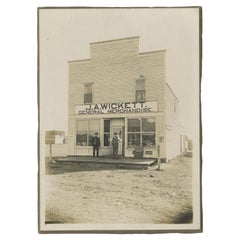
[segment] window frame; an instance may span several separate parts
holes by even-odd
[[[137,102],[146,101],[146,90],[145,89],[143,90],[136,90],[135,97],[135,99]]]
[[[155,148],[156,146],[156,117],[144,117],[140,118],[128,118],[127,121],[127,147],[129,148],[137,146],[146,147]],[[143,119],[153,119],[154,121],[155,126],[155,130],[153,131],[144,131],[143,128]],[[133,132],[129,131],[129,120],[133,120],[131,119],[136,119],[140,120],[140,131],[138,132]],[[152,146],[144,146],[143,143],[143,135],[151,135],[149,134],[153,134],[154,138],[154,145]],[[129,134],[133,134],[140,135],[140,138],[139,145],[129,145]]]
[[[110,119],[103,119],[103,132],[104,130],[103,137],[103,146],[106,147],[110,147],[111,146],[110,139],[111,124],[111,123]],[[109,121],[109,132],[105,131],[105,121]],[[105,135],[109,135],[109,145],[105,145]]]
[[[92,146],[90,142],[89,143],[90,139],[90,136],[94,136],[97,131],[98,135],[100,133],[100,128],[101,124],[100,119],[82,119],[76,119],[76,125],[74,125],[77,126],[77,123],[82,121],[86,121],[87,123],[87,129],[83,131],[84,130],[78,131],[77,128],[78,127],[76,127],[75,136],[75,147],[90,147]],[[77,140],[77,134],[84,134],[84,132],[87,136],[86,143],[86,145],[82,145],[76,143],[78,143]],[[93,121],[95,120],[95,121],[97,120],[98,122],[99,129],[95,130],[90,130],[89,127],[89,121]]]
[[[84,93],[84,104],[89,104],[93,103],[93,94],[91,93]],[[88,102],[89,97],[90,99]]]
[[[83,100],[84,104],[88,104],[93,103],[93,84],[95,83],[91,82],[87,82],[89,83],[84,83],[84,95],[83,99],[84,98]]]
[[[146,101],[146,80],[142,74],[137,80],[136,78],[135,85],[135,101],[139,102],[143,102]]]

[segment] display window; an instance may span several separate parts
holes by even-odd
[[[140,143],[140,135],[142,134],[138,133],[128,133],[128,145],[129,147],[134,146],[138,146],[142,145]]]
[[[142,146],[151,147],[155,147],[155,133],[142,133]]]
[[[142,146],[151,147],[155,147],[156,145],[155,136],[156,138],[155,131],[156,127],[156,123],[155,118],[144,118],[138,119],[140,118],[136,119],[128,119],[128,147]]]
[[[140,119],[128,119],[128,130],[129,134],[131,132],[140,132],[141,130],[141,123]]]
[[[104,120],[104,146],[110,146],[110,120]]]
[[[76,125],[76,145],[79,146],[92,146],[92,139],[97,131],[99,134],[100,124],[100,120],[77,120]]]

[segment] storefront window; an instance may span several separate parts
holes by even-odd
[[[96,132],[88,132],[88,146],[92,146],[92,138],[94,137],[95,133]]]
[[[87,132],[77,132],[76,139],[76,145],[81,146],[87,146]]]
[[[100,128],[100,121],[98,120],[88,120],[88,131],[95,132],[99,132]]]
[[[104,146],[110,146],[110,134],[105,134],[104,132]]]
[[[155,137],[155,124],[156,126],[155,119],[153,118],[144,118],[140,119],[128,119],[128,146],[130,147],[139,146],[154,147],[156,146]]]
[[[129,133],[128,136],[128,145],[129,147],[134,146],[140,146],[140,133]]]
[[[80,132],[88,131],[87,130],[88,121],[84,120],[80,120],[82,121],[77,121],[76,124],[76,130]]]
[[[155,119],[149,118],[143,118],[142,121],[142,128],[143,132],[155,132]]]
[[[104,120],[104,146],[110,146],[110,120]]]
[[[104,132],[109,133],[110,131],[110,120],[104,120]]]
[[[140,119],[128,119],[128,130],[129,134],[131,132],[140,132],[141,128],[140,125]]]
[[[155,147],[155,133],[143,133],[142,136],[142,146],[151,147]]]
[[[96,131],[97,132],[99,133],[100,127],[100,121],[98,120],[78,120],[76,124],[76,145],[79,146],[92,146],[92,139],[94,136]]]

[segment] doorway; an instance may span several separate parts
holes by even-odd
[[[124,126],[112,126],[111,137],[112,138],[115,132],[119,135],[118,136],[120,139],[118,151],[118,155],[120,156],[124,156],[124,147],[125,143],[124,130]]]

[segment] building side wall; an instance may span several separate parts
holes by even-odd
[[[166,120],[165,115],[160,115],[162,116],[158,116],[157,121],[157,138],[156,140],[160,148],[160,157],[164,162],[166,159],[166,153],[167,149],[166,138],[165,123]]]
[[[181,153],[181,145],[180,147],[181,142],[180,138],[181,134],[181,130],[179,124],[179,102],[167,84],[166,87],[166,133],[167,151],[166,155],[168,160],[172,159],[173,158]]]
[[[164,51],[158,51],[160,52],[156,52],[145,54],[140,54],[139,57],[139,64],[140,72],[145,76],[146,80],[146,95],[147,101],[155,101],[157,100],[159,104],[158,108],[159,112],[165,112],[166,103],[165,98],[165,56],[166,52]]]

